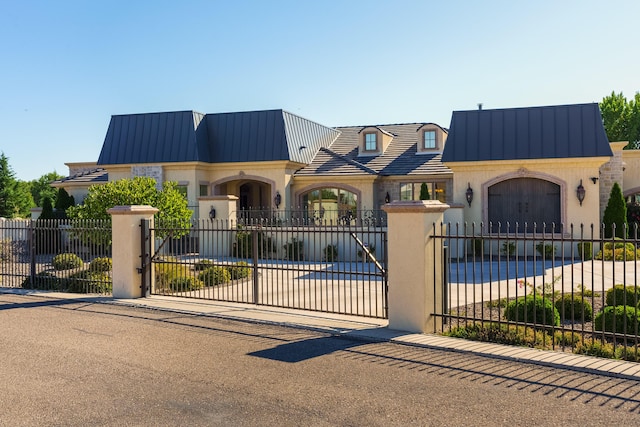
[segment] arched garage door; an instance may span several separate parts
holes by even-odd
[[[515,178],[499,182],[488,188],[488,220],[493,224],[492,231],[497,232],[497,224],[501,223],[501,231],[507,231],[506,224],[510,224],[508,232],[516,232],[515,224],[518,224],[518,232],[533,232],[535,223],[537,232],[543,232],[543,223],[546,224],[546,233],[554,230],[551,225],[555,223],[555,232],[561,232],[561,213],[560,186],[552,182],[534,178]]]

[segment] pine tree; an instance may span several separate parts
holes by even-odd
[[[618,183],[614,183],[610,195],[609,200],[605,209],[603,220],[605,238],[609,238],[613,237],[613,226],[615,223],[615,237],[622,238],[626,238],[628,225],[627,220],[627,210],[625,201],[620,187]]]
[[[51,219],[55,218],[52,204],[51,199],[47,196],[46,195],[43,199],[42,204],[42,211],[40,216],[39,219]]]
[[[420,200],[430,200],[430,195],[427,184],[423,182],[421,185],[420,194]]]

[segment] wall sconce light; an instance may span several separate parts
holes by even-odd
[[[209,212],[209,216],[210,220],[212,220],[216,218],[216,210],[212,205],[211,208]]]
[[[592,180],[593,184],[596,184],[599,178],[597,177],[591,177],[590,179]]]
[[[578,187],[577,186],[576,194],[578,199],[580,203],[581,206],[585,197],[586,191],[582,183],[582,178]]]
[[[279,207],[282,201],[282,197],[278,190],[274,198],[274,203],[276,207],[276,209],[279,209]]]
[[[466,196],[466,200],[467,202],[470,207],[473,199],[473,191],[471,187],[470,188],[470,183],[468,183],[468,187],[465,194]]]
[[[384,200],[386,204],[387,203],[390,203],[390,196],[389,192],[387,192]]]

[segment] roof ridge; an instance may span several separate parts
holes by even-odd
[[[367,172],[375,175],[379,175],[378,172],[358,162],[343,155],[337,153],[325,147],[321,147],[320,150],[340,159]]]

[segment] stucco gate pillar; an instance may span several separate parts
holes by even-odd
[[[439,227],[443,220],[443,213],[449,206],[433,199],[426,201],[399,201],[385,205],[381,208],[388,214],[388,251],[389,291],[388,312],[390,329],[419,333],[432,332],[441,327],[441,317],[431,316],[431,312],[442,313],[443,267],[443,239],[433,237],[435,232],[434,223]]]
[[[200,236],[199,243],[199,250],[202,257],[231,256],[231,233],[223,231],[226,230],[231,230],[236,227],[237,221],[237,215],[236,208],[238,197],[231,195],[222,195],[218,196],[205,196],[198,198],[200,219],[201,223],[203,229],[207,228],[207,219],[209,219],[209,231]]]
[[[141,263],[141,220],[150,220],[153,228],[153,216],[159,210],[150,206],[145,205],[141,206],[117,206],[106,211],[112,216],[112,246],[113,276],[113,298],[142,298],[141,275],[140,271]]]

